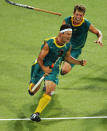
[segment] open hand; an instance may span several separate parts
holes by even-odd
[[[52,72],[52,68],[51,70],[49,66],[45,66],[44,65],[43,70],[45,73],[47,75]]]
[[[102,48],[103,46],[103,45],[102,41],[98,39],[98,40],[95,41],[95,43],[99,44]]]

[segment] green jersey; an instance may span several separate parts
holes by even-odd
[[[63,61],[65,56],[71,45],[69,44],[71,43],[67,43],[62,46],[59,46],[56,42],[56,41],[55,37],[50,37],[52,38],[45,39],[45,40],[49,47],[49,52],[46,57],[45,57],[43,61],[45,66],[51,66],[54,62],[55,64],[55,69],[58,69],[59,68],[59,64]],[[43,43],[42,47],[42,49],[44,45]]]
[[[84,47],[87,37],[89,27],[91,23],[86,19],[83,19],[81,23],[77,25],[74,25],[73,22],[73,17],[70,16],[64,19],[66,23],[66,24],[70,24],[72,28],[72,37],[70,41],[73,49],[79,49]]]
[[[63,46],[59,46],[56,42],[56,41],[55,37],[53,37],[45,40],[49,47],[49,51],[45,58],[44,57],[43,64],[46,66],[51,66],[54,62],[54,67],[52,68],[52,72],[48,74],[45,78],[45,80],[49,80],[55,82],[53,83],[58,84],[58,80],[59,68],[59,64],[63,61],[65,56],[67,52],[71,46],[71,44],[69,43],[64,44]],[[41,68],[37,62],[37,61],[36,59],[33,65],[32,64],[31,73],[31,78],[30,83],[34,83],[35,84],[39,81],[42,76],[43,76],[44,72]],[[41,48],[43,48],[44,44],[43,44]]]

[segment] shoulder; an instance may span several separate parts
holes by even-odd
[[[43,48],[46,43],[50,49],[50,47],[51,47],[54,40],[54,39],[55,38],[52,37],[44,39],[44,43],[42,44],[41,49]]]
[[[88,19],[84,18],[84,22],[88,24],[92,24],[91,23]]]
[[[43,41],[47,43],[49,47],[53,45],[55,37],[51,37],[47,38]]]
[[[91,23],[88,19],[84,18],[84,22],[87,28],[90,28],[88,27],[92,24]]]
[[[48,38],[47,38],[43,41],[48,42],[52,42],[53,41],[55,37],[50,37]]]
[[[71,19],[71,16],[67,16],[69,17],[65,17],[65,19]]]
[[[65,22],[70,22],[71,20],[71,16],[66,17],[65,20],[64,18]]]
[[[48,37],[50,38],[46,38],[44,41],[47,43],[53,43],[53,42],[55,38],[56,37]]]

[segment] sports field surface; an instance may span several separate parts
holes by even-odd
[[[43,9],[50,10],[56,12],[62,13],[62,16],[54,15],[42,12],[39,12],[11,5],[5,2],[5,0],[0,0],[0,131],[107,131],[107,0],[41,0],[12,0],[15,2],[32,6]],[[43,43],[44,39],[50,37],[58,35],[59,28],[64,18],[71,15],[72,17],[73,8],[75,4],[85,4],[87,9],[85,17],[99,29],[103,32],[103,42],[104,46],[102,48],[94,42],[96,40],[96,36],[89,32],[87,41],[82,53],[79,59],[83,59],[83,58],[87,60],[87,65],[84,67],[79,66],[75,66],[72,71],[68,74],[64,76],[59,76],[60,81],[55,93],[51,102],[43,112],[41,115],[41,118],[58,118],[53,120],[43,120],[39,123],[33,122],[29,120],[30,116],[34,111],[40,98],[43,93],[42,91],[43,85],[36,95],[31,97],[27,92],[27,88],[29,84],[31,66],[33,62],[40,52],[40,48]],[[81,118],[87,117],[87,119],[77,119],[75,118]],[[75,119],[64,119],[67,118],[71,117]],[[89,117],[97,117],[92,119]],[[60,120],[58,119],[60,118],[65,118]],[[102,118],[97,118],[100,116]]]

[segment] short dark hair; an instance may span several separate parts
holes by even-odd
[[[77,9],[79,12],[83,12],[85,15],[86,9],[87,8],[83,5],[75,5],[74,8],[74,13],[75,13]]]
[[[66,29],[70,28],[72,27],[68,24],[65,24],[60,27],[60,31]]]

